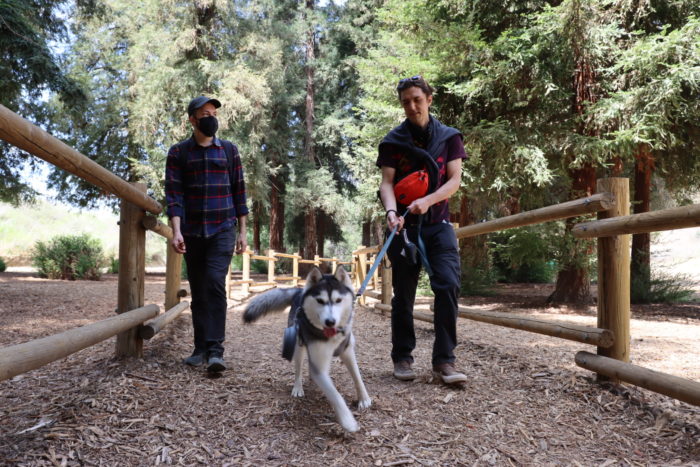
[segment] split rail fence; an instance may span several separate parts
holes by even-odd
[[[600,380],[623,381],[700,406],[700,383],[629,364],[630,330],[630,234],[700,226],[700,204],[629,216],[629,181],[623,177],[598,180],[597,195],[456,229],[458,239],[597,212],[598,220],[576,225],[572,232],[576,238],[598,238],[598,327],[585,327],[515,315],[471,310],[465,307],[458,308],[460,317],[563,338],[597,346],[597,354],[578,352],[575,358],[577,365],[596,372]],[[51,336],[0,349],[0,381],[35,369],[116,335],[116,356],[139,356],[143,355],[143,339],[151,338],[189,306],[187,302],[179,303],[179,298],[185,295],[180,286],[182,256],[167,248],[165,313],[159,314],[159,307],[154,304],[144,306],[145,264],[145,232],[149,230],[171,239],[173,230],[145,212],[158,215],[163,208],[145,193],[145,185],[128,183],[35,125],[0,105],[0,139],[61,168],[121,199],[117,316]],[[268,286],[284,280],[296,285],[300,281],[297,264],[331,262],[333,271],[338,264],[349,264],[333,258],[319,258],[304,260],[299,256],[269,251],[267,257],[244,253],[243,278],[239,281],[230,280],[227,290],[237,282],[247,293],[252,283],[250,277],[250,260],[268,261]],[[374,307],[383,311],[390,310],[391,292],[391,268],[385,259],[380,280],[378,271],[373,279],[374,289],[364,293],[382,301]],[[351,268],[357,288],[364,279],[369,265],[380,248],[376,247],[362,247],[354,252]],[[275,277],[274,265],[281,258],[293,259],[292,276]],[[431,315],[415,312],[416,319],[432,321]]]
[[[121,199],[119,227],[119,264],[117,310],[118,315],[113,317],[54,335],[11,346],[0,348],[0,381],[5,380],[40,367],[117,335],[116,356],[130,356],[141,357],[143,353],[143,339],[150,339],[190,306],[188,302],[179,303],[179,298],[187,294],[180,288],[181,266],[182,256],[168,248],[166,272],[165,313],[160,314],[160,307],[155,304],[144,305],[145,265],[145,250],[146,230],[151,230],[167,238],[172,238],[172,230],[147,213],[158,215],[162,210],[160,204],[146,194],[146,189],[143,184],[127,182],[30,122],[0,104],[0,139],[73,174]]]
[[[242,253],[242,264],[241,279],[233,279],[234,272],[230,270],[227,280],[226,288],[228,297],[231,298],[232,292],[234,286],[240,286],[240,291],[244,297],[250,294],[250,288],[263,286],[272,287],[276,287],[280,285],[296,286],[303,283],[303,278],[299,276],[299,264],[312,264],[318,267],[325,263],[329,263],[331,273],[335,273],[336,269],[339,265],[353,265],[352,261],[343,261],[335,257],[331,258],[326,258],[315,255],[313,260],[304,260],[301,255],[277,252],[269,249],[266,255],[257,255],[252,251],[248,250]],[[267,263],[267,281],[256,281],[252,278],[251,271],[251,261],[262,261]],[[278,262],[285,259],[291,260],[291,275],[278,275],[276,272],[276,266]]]
[[[625,178],[598,179],[596,194],[584,198],[459,228],[455,232],[458,239],[467,238],[513,228],[597,213],[598,220],[576,224],[571,232],[575,238],[597,238],[598,273],[597,327],[580,326],[551,320],[536,319],[523,315],[475,310],[459,306],[458,317],[556,337],[596,346],[596,354],[580,350],[575,356],[576,365],[596,372],[599,381],[626,382],[696,405],[700,405],[700,383],[630,364],[630,234],[696,227],[700,226],[700,204],[639,214],[629,215],[629,181]],[[381,292],[377,286],[364,294],[380,300],[373,307],[381,312],[391,312],[391,266],[385,259],[381,273]],[[357,281],[362,281],[371,262],[367,256],[379,251],[380,246],[361,247],[353,253]],[[431,314],[414,311],[414,319],[433,322]]]

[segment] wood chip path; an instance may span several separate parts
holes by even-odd
[[[700,465],[700,408],[630,386],[603,386],[593,383],[593,374],[574,365],[575,351],[592,349],[576,343],[460,319],[459,325],[458,365],[470,378],[466,391],[453,391],[433,382],[429,371],[433,334],[428,323],[416,322],[418,345],[415,355],[419,379],[403,383],[391,378],[389,318],[360,307],[355,318],[359,365],[374,404],[368,411],[356,412],[362,430],[349,436],[336,424],[328,403],[307,377],[305,399],[292,399],[293,367],[279,356],[285,314],[269,316],[250,326],[241,324],[241,303],[232,301],[228,316],[226,354],[231,369],[218,378],[209,378],[203,369],[189,369],[179,362],[192,350],[189,314],[146,343],[143,359],[114,360],[114,338],[34,371],[0,383],[0,465],[161,465],[377,466],[420,465],[433,466],[570,465],[595,466]],[[8,346],[112,316],[116,305],[116,278],[107,276],[102,282],[71,282],[40,280],[27,274],[0,274],[0,345]],[[700,314],[697,305],[670,317],[641,310],[632,324],[632,363],[700,381]],[[525,286],[507,296],[464,300],[466,304],[484,309],[548,315],[578,323],[595,324],[592,310],[547,309],[532,305],[540,299]],[[355,405],[351,380],[339,363],[334,363],[332,376],[341,393]],[[165,280],[160,276],[148,276],[145,302],[162,304]]]

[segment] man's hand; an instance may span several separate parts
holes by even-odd
[[[424,214],[428,211],[431,205],[427,197],[423,197],[415,200],[407,207],[410,213],[419,215]]]
[[[173,232],[173,237],[171,241],[171,245],[172,245],[175,252],[182,254],[186,253],[186,248],[183,236],[182,236],[181,232],[177,231],[178,232]]]
[[[399,225],[397,231],[401,231],[403,227],[404,223],[404,219],[402,216],[398,216],[394,210],[391,210],[387,215],[387,225],[389,230],[393,230],[394,226]]]
[[[237,237],[236,242],[236,246],[235,253],[237,254],[241,254],[246,251],[248,246],[247,241],[247,235],[244,233],[240,233]]]

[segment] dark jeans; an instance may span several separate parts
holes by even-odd
[[[421,233],[430,265],[433,270],[433,277],[429,280],[434,294],[434,323],[435,337],[432,356],[432,365],[455,361],[454,350],[457,343],[456,332],[457,308],[461,276],[460,261],[456,237],[451,224],[447,222],[422,226]],[[403,235],[397,234],[387,252],[392,265],[392,278],[393,292],[391,320],[392,324],[392,361],[396,362],[404,360],[413,361],[412,352],[416,344],[413,317],[413,310],[419,274],[422,267],[418,258],[418,264],[413,265],[400,253],[404,246]],[[407,228],[409,240],[417,245],[417,227]]]
[[[227,308],[227,302],[225,286],[226,276],[232,257],[235,246],[236,236],[236,229],[229,229],[218,233],[208,238],[184,236],[186,247],[185,259],[191,292],[191,305],[195,352],[211,355],[222,356],[224,351],[225,327]]]

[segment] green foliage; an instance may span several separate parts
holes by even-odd
[[[78,107],[84,100],[84,96],[74,81],[66,77],[65,72],[60,66],[60,58],[49,48],[49,44],[59,42],[66,38],[66,23],[58,12],[64,0],[0,0],[0,85],[0,104],[34,122],[51,124],[41,98],[49,90]],[[35,159],[27,160],[26,155],[9,144],[0,141],[0,200],[16,204],[34,199],[34,190],[22,180],[21,172],[24,167],[35,167]]]
[[[467,296],[489,296],[493,294],[493,287],[496,283],[498,278],[493,268],[483,268],[462,268],[462,274],[460,294]]]
[[[113,274],[118,274],[119,272],[119,259],[113,256],[112,255],[109,259],[108,273]]]
[[[651,274],[641,274],[632,278],[630,286],[630,302],[636,304],[663,303],[675,303],[688,301],[693,295],[692,282],[688,276],[680,274],[675,275],[651,272]]]
[[[4,272],[5,271],[7,267],[5,262],[1,256],[0,259],[0,272]]]
[[[534,227],[525,227],[507,230],[492,235],[490,244],[493,255],[493,263],[500,281],[509,282],[536,283],[547,283],[552,282],[557,271],[556,264],[554,260],[555,254],[547,226],[536,226]]]
[[[251,260],[250,267],[251,267],[251,271],[252,273],[263,274],[267,274],[268,270],[268,262],[263,260]]]
[[[101,276],[101,269],[106,263],[101,246],[99,241],[86,235],[72,236],[58,236],[47,242],[38,241],[32,253],[32,260],[34,265],[38,270],[40,276],[54,279],[77,280],[75,279],[99,280]]]

